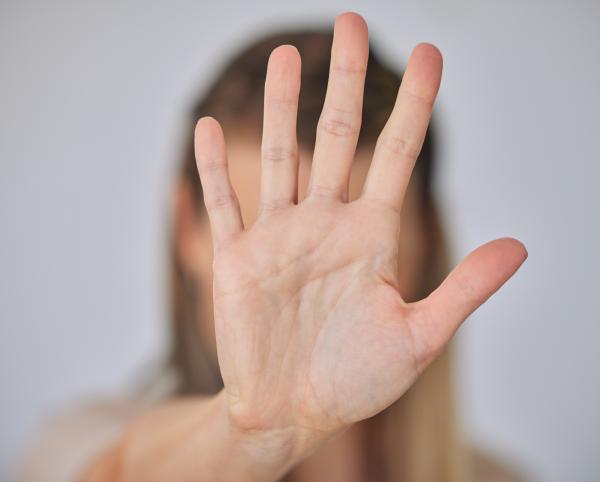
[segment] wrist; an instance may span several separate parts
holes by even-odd
[[[328,432],[294,426],[272,427],[253,422],[260,418],[241,413],[233,407],[225,390],[222,390],[213,400],[215,412],[221,421],[222,426],[230,445],[231,453],[237,453],[239,462],[247,464],[244,468],[245,474],[254,473],[254,480],[277,480],[293,467],[317,448],[334,434]]]
[[[172,481],[195,480],[250,482],[270,482],[278,480],[294,466],[326,440],[332,434],[292,427],[274,428],[242,423],[240,418],[233,415],[225,390],[214,396],[201,398],[195,397],[173,400],[144,412],[129,426],[115,450],[114,470],[117,474],[111,479],[127,482],[168,480]]]
[[[207,397],[189,397],[172,400],[146,411],[128,426],[111,456],[111,470],[116,474],[109,479],[123,482],[184,481],[200,481],[273,482],[283,476],[299,459],[296,455],[297,439],[275,431],[244,430],[232,421],[225,393],[221,391],[218,395]],[[108,461],[102,461],[102,466],[107,465]]]

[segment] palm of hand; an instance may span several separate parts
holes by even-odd
[[[406,389],[415,378],[420,366],[417,361],[422,356],[413,339],[409,320],[400,315],[405,305],[397,290],[397,231],[389,221],[390,213],[383,208],[376,209],[359,201],[351,204],[331,203],[326,200],[315,199],[270,216],[230,243],[215,259],[215,316],[217,324],[220,364],[229,392],[249,407],[261,407],[261,419],[254,422],[260,425],[277,419],[279,424],[299,424],[313,427],[342,426],[377,413],[397,398],[397,393]],[[382,387],[379,391],[366,389],[371,385]]]
[[[527,255],[520,243],[508,238],[488,243],[470,254],[429,297],[415,303],[404,303],[398,290],[398,238],[400,234],[400,207],[412,167],[420,149],[439,83],[442,60],[434,46],[420,45],[412,54],[393,112],[377,144],[363,193],[357,201],[347,202],[348,174],[357,139],[367,54],[366,27],[360,17],[350,14],[337,18],[328,91],[318,130],[308,198],[297,204],[297,159],[294,133],[299,84],[299,60],[297,52],[287,45],[273,51],[267,72],[263,142],[262,204],[257,223],[244,231],[239,210],[227,173],[225,147],[221,128],[210,117],[199,120],[196,135],[197,160],[215,243],[214,278],[214,306],[219,362],[232,413],[240,425],[250,429],[299,428],[330,432],[378,413],[399,398],[447,342],[461,322],[511,276]]]

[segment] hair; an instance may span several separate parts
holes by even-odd
[[[464,482],[469,480],[469,461],[457,428],[452,389],[451,357],[447,349],[425,372],[400,400],[367,421],[368,453],[369,466],[379,471],[374,478],[390,482]],[[234,130],[238,127],[255,129],[257,136],[261,129],[265,73],[269,53],[280,44],[293,44],[299,51],[302,59],[301,88],[298,112],[297,133],[299,146],[310,150],[314,147],[317,123],[325,96],[333,34],[329,30],[302,30],[284,32],[262,38],[234,56],[213,80],[208,89],[191,110],[189,117],[189,137],[186,143],[179,178],[190,186],[198,209],[198,216],[205,216],[201,188],[194,158],[192,132],[196,119],[208,115],[215,117],[227,128]],[[174,238],[172,244],[172,303],[171,308],[173,340],[170,362],[180,381],[178,394],[217,393],[223,386],[219,369],[202,348],[205,344],[198,330],[197,281],[191,278],[177,258]],[[435,130],[429,127],[411,182],[417,182],[418,207],[425,237],[425,261],[420,274],[418,296],[423,298],[438,285],[448,271],[448,259],[445,241],[432,190],[434,163],[436,157]],[[371,47],[365,81],[363,119],[357,147],[373,146],[392,110],[401,80],[401,74],[383,63]]]

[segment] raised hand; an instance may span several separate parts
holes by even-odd
[[[318,128],[307,197],[298,203],[298,149],[295,132],[300,80],[300,56],[294,47],[285,45],[273,50],[268,64],[265,91],[260,208],[256,224],[244,229],[237,199],[228,177],[226,148],[221,128],[213,118],[201,118],[196,127],[196,155],[214,242],[214,310],[219,361],[232,420],[244,431],[297,433],[331,433],[382,411],[401,396],[442,349],[465,318],[498,289],[516,271],[528,254],[521,243],[509,237],[492,241],[471,252],[427,298],[413,303],[404,302],[398,290],[398,240],[402,233],[400,210],[413,167],[421,148],[441,78],[442,57],[433,45],[419,44],[412,53],[392,113],[377,142],[369,172],[361,197],[348,202],[349,175],[361,122],[362,97],[368,53],[367,26],[357,14],[343,14],[336,21],[327,94]]]

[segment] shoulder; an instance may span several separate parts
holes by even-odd
[[[102,451],[107,449],[118,439],[125,424],[148,405],[132,400],[112,400],[81,404],[49,418],[34,439],[18,467],[17,482],[31,482],[43,480],[49,482],[74,482],[86,465]]]
[[[171,370],[159,366],[150,368],[134,389],[119,397],[95,399],[89,402],[78,403],[48,418],[37,433],[17,468],[16,482],[75,482],[85,468],[102,452],[109,449],[119,438],[127,424],[135,417],[164,400],[171,397],[178,382],[176,374]]]
[[[473,478],[474,482],[531,482],[520,471],[511,466],[478,451],[474,451],[472,454]]]

